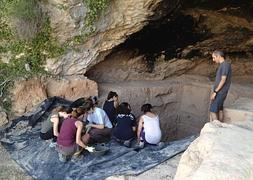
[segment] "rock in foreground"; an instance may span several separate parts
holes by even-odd
[[[206,124],[202,130],[200,137],[193,142],[185,152],[182,157],[179,164],[175,178],[175,180],[204,180],[223,180],[227,179],[234,180],[248,180],[253,179],[253,125],[252,121],[246,121],[242,123],[238,124],[227,124],[214,121],[214,122]]]

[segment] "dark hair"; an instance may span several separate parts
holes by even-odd
[[[118,94],[115,92],[111,91],[108,93],[107,100],[108,100],[114,97],[114,96],[118,97]]]
[[[94,104],[92,105],[97,105],[98,104],[98,100],[97,96],[91,96],[87,99],[89,100]]]
[[[63,112],[67,112],[65,113],[69,114],[74,110],[70,107],[65,107],[65,111]]]
[[[67,112],[65,113],[70,114],[72,112],[72,108],[64,106],[60,106],[56,107],[54,110],[53,108],[53,112],[58,112],[56,113],[61,112]]]
[[[223,51],[219,50],[216,50],[212,53],[217,56],[217,55],[222,57],[225,58],[225,55]]]
[[[125,102],[122,102],[117,108],[117,114],[130,114],[131,110],[132,109],[128,107],[130,107],[129,103]]]
[[[84,110],[86,112],[93,108],[94,106],[92,102],[92,100],[88,99],[87,99],[83,105],[84,106],[81,106]]]
[[[151,112],[152,107],[153,109],[152,105],[147,103],[147,104],[142,105],[141,110],[142,111],[145,113],[147,112]]]
[[[76,108],[82,106],[85,102],[86,99],[84,97],[80,97],[82,98],[79,98],[70,104],[71,109],[72,108]]]

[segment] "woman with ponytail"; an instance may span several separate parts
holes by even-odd
[[[87,108],[83,107],[80,107],[73,111],[72,112],[71,116],[70,116],[64,120],[58,137],[57,140],[59,155],[59,160],[64,162],[76,152],[79,150],[79,146],[89,151],[89,152],[93,152],[94,148],[93,147],[89,147],[85,144],[83,142],[81,139],[81,135],[83,127],[83,123],[82,122],[78,120],[78,117],[87,112]]]

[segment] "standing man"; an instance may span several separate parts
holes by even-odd
[[[227,95],[228,91],[230,87],[231,81],[231,64],[226,61],[225,58],[224,53],[221,51],[220,51],[217,50],[212,53],[212,58],[215,63],[219,63],[220,64],[216,74],[215,82],[213,90],[211,97],[210,116],[210,121],[217,120],[223,122],[223,105]]]

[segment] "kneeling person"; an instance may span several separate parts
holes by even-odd
[[[86,110],[81,108],[78,108],[72,112],[71,116],[70,116],[64,120],[58,137],[57,140],[59,155],[60,160],[62,161],[66,161],[67,159],[67,157],[71,156],[76,152],[79,150],[79,145],[80,147],[92,152],[94,150],[92,147],[88,147],[81,139],[81,135],[83,126],[83,123],[77,119],[78,117],[84,113],[85,113]]]
[[[100,108],[94,106],[94,102],[93,104],[92,101],[88,101],[85,103],[89,105],[86,106],[91,106],[91,108],[89,109],[87,117],[84,117],[84,121],[85,121],[87,125],[86,126],[87,129],[90,129],[89,132],[84,135],[82,139],[83,139],[84,142],[89,143],[100,143],[108,141],[110,139],[112,130],[112,126],[111,122],[108,117],[104,110]]]
[[[145,112],[144,113],[140,118],[138,126],[137,139],[138,137],[137,141],[138,141],[140,146],[144,146],[144,144],[158,145],[161,139],[161,132],[159,120],[159,116],[151,111],[152,107],[152,105],[150,104],[145,104],[141,107],[141,111]]]
[[[67,107],[59,106],[54,109],[51,114],[46,120],[42,122],[40,135],[41,139],[46,140],[52,139],[52,144],[51,142],[50,147],[53,147],[54,143],[56,143],[57,138],[59,134],[59,131],[63,122],[63,120],[69,116],[72,111],[72,109]]]
[[[135,136],[136,126],[136,120],[133,114],[131,114],[131,109],[129,104],[125,102],[122,102],[117,109],[117,116],[115,121],[116,125],[113,131],[113,135],[116,139],[117,141],[122,142],[125,146],[129,147],[130,145],[131,140],[133,140]]]

